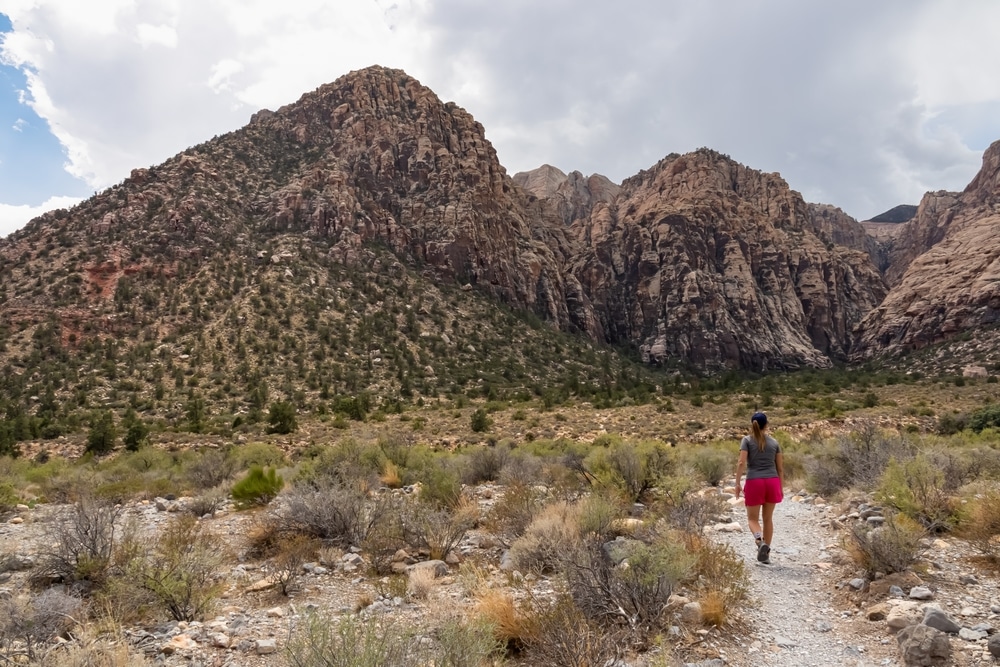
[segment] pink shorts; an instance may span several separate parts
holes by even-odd
[[[758,506],[767,503],[780,503],[783,499],[783,493],[780,478],[776,477],[770,478],[761,478],[746,480],[743,491],[746,506]]]

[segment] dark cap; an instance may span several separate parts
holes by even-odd
[[[762,428],[766,427],[767,423],[767,417],[765,413],[761,412],[755,412],[751,418],[751,422],[756,422],[759,427]]]

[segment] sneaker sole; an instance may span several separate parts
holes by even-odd
[[[757,559],[760,562],[764,564],[770,564],[769,557],[770,547],[766,544],[762,544],[758,550]]]

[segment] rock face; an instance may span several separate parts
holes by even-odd
[[[852,329],[885,295],[882,280],[866,253],[835,244],[832,222],[829,226],[830,242],[816,235],[815,219],[806,203],[777,175],[757,172],[705,148],[685,156],[672,156],[627,181],[613,203],[597,203],[588,219],[577,224],[576,238],[584,247],[572,267],[610,340],[638,342],[644,358],[654,363],[681,360],[702,369],[725,366],[766,369],[829,365],[831,358],[845,358],[852,344]]]
[[[543,202],[548,214],[568,225],[587,218],[597,203],[609,204],[615,199],[621,188],[602,175],[595,174],[585,178],[579,171],[574,171],[567,175],[558,169],[549,165],[544,165],[535,170],[514,174],[513,182],[523,188],[530,196]]]
[[[866,358],[889,352],[904,352],[942,341],[968,330],[1000,323],[1000,238],[994,233],[1000,221],[1000,142],[995,142],[984,154],[982,170],[962,193],[935,192],[925,195],[914,219],[905,224],[897,239],[886,275],[891,290],[883,302],[862,321],[857,357]]]

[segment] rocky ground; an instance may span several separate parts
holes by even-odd
[[[729,544],[745,557],[751,580],[751,608],[736,614],[723,628],[702,628],[679,620],[671,629],[679,662],[706,667],[804,667],[905,665],[897,632],[915,623],[925,645],[950,657],[913,663],[969,666],[997,664],[989,651],[990,641],[1000,654],[1000,585],[997,573],[978,567],[964,542],[949,538],[932,539],[925,557],[911,573],[868,582],[842,549],[846,527],[879,513],[866,506],[833,506],[802,492],[788,496],[776,513],[776,533],[771,566],[758,565],[741,503],[731,501],[730,519],[710,528],[713,538]],[[223,511],[205,522],[232,545],[234,558],[223,573],[229,585],[213,617],[204,622],[168,622],[124,629],[123,638],[149,661],[164,665],[260,666],[286,664],[283,651],[291,630],[309,610],[320,609],[337,616],[364,608],[363,615],[378,615],[400,627],[427,633],[426,642],[433,642],[431,629],[445,618],[472,614],[474,604],[469,577],[481,579],[477,585],[514,586],[540,597],[553,594],[552,581],[500,570],[503,550],[486,533],[470,532],[449,565],[437,565],[439,576],[424,597],[416,598],[395,580],[371,575],[363,554],[325,548],[318,561],[304,566],[298,591],[286,598],[277,591],[266,567],[242,556],[243,540],[254,513]],[[0,599],[23,595],[38,554],[52,538],[54,519],[68,508],[43,504],[33,509],[22,508],[0,526],[0,553],[5,555],[0,581]],[[184,504],[160,500],[129,505],[126,514],[155,529]],[[481,505],[488,505],[499,490],[488,486],[476,490]],[[622,663],[637,667],[653,664],[657,657],[645,655]]]

